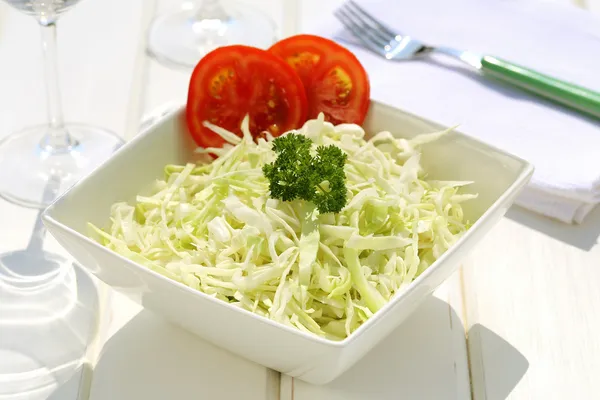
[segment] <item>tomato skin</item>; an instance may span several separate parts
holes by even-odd
[[[316,118],[320,112],[324,112],[326,120],[335,124],[344,123],[351,123],[362,124],[368,111],[370,103],[370,82],[365,69],[355,55],[346,48],[331,40],[314,35],[302,34],[284,39],[274,44],[268,51],[283,59],[295,69],[300,77],[305,88],[308,102],[308,119]]]
[[[233,45],[219,48],[209,53],[200,60],[194,69],[190,79],[186,109],[186,119],[189,131],[197,144],[202,147],[221,147],[227,142],[209,129],[203,126],[203,122],[207,121],[232,132],[241,137],[241,122],[246,115],[250,114],[250,130],[255,137],[268,130],[275,137],[289,130],[298,128],[306,121],[307,109],[306,95],[301,81],[294,69],[281,59],[261,49],[240,45]]]

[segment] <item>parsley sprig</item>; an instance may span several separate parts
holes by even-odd
[[[269,188],[271,193],[271,197],[285,201],[300,199],[313,202],[320,213],[336,213],[342,210],[347,200],[344,166],[348,155],[335,145],[317,146],[315,155],[311,154],[312,141],[303,135],[291,133],[284,136],[276,138],[273,142],[273,149],[277,155],[276,160],[272,163],[264,165],[263,172],[270,182]]]

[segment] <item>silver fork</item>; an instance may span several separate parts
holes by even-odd
[[[527,68],[499,58],[488,55],[479,55],[469,51],[460,50],[442,46],[432,46],[405,35],[399,33],[375,18],[353,0],[349,0],[334,12],[335,16],[354,37],[360,42],[363,47],[388,60],[407,60],[429,55],[434,52],[444,54],[460,60],[485,76],[491,77],[580,112],[596,118],[600,118],[600,93],[548,76]]]

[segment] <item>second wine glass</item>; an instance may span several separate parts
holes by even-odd
[[[185,68],[193,68],[205,54],[218,47],[233,44],[243,44],[263,48],[268,47],[277,40],[276,25],[266,14],[260,11],[256,7],[237,1],[206,0],[183,2],[178,10],[157,17],[151,25],[148,34],[148,52],[158,60],[167,64]]]

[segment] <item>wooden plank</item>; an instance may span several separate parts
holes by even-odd
[[[341,377],[326,385],[314,385],[288,377],[282,377],[282,400],[362,400],[366,399],[395,400],[399,398],[412,399],[435,399],[460,400],[471,399],[464,327],[460,316],[462,312],[448,303],[460,304],[460,299],[455,299],[461,279],[457,273],[443,285],[394,332]]]
[[[118,318],[114,323],[111,335],[106,342],[96,364],[90,395],[90,400],[120,400],[143,399],[151,400],[204,398],[215,399],[276,400],[278,391],[278,376],[266,368],[240,358],[199,339],[195,336],[169,323],[149,311],[144,310],[136,304],[121,296],[116,296],[112,308],[119,309]]]
[[[594,377],[600,375],[600,339],[598,335],[600,324],[597,311],[600,306],[600,293],[597,286],[600,279],[600,246],[596,243],[600,230],[600,209],[596,210],[582,226],[570,226],[514,208],[475,250],[465,271],[465,297],[469,327],[469,345],[474,399],[563,399],[571,397],[585,399],[597,398],[600,393],[600,383]]]

